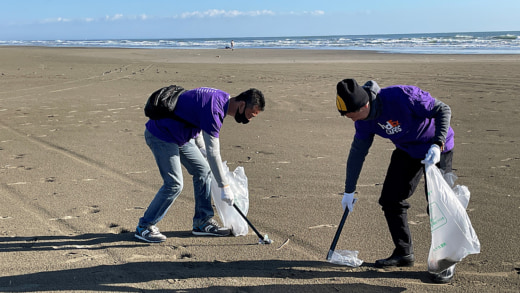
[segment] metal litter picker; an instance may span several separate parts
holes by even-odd
[[[331,259],[338,241],[342,231],[344,224],[349,213],[349,211],[348,207],[346,207],[344,212],[343,215],[339,224],[333,240],[326,258],[329,262]]]
[[[253,230],[259,238],[259,244],[271,244],[273,241],[270,239],[269,239],[267,234],[266,233],[263,237],[259,232],[252,224],[238,207],[234,202],[233,205],[233,206],[236,210],[242,217]]]
[[[332,263],[354,267],[360,266],[364,262],[357,258],[358,251],[341,250],[336,252],[335,249],[340,236],[347,217],[350,211],[347,206],[344,212],[328,253],[327,256],[327,260]]]

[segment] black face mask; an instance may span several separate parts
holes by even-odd
[[[245,124],[249,123],[249,121],[246,117],[245,112],[245,107],[244,110],[240,115],[238,108],[237,110],[234,117],[237,123],[240,123]]]

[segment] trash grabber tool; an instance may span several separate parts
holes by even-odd
[[[233,205],[233,206],[242,217],[253,230],[259,238],[259,244],[271,244],[272,242],[272,240],[268,238],[268,236],[266,233],[263,237],[259,232],[252,224],[238,207],[234,202]]]
[[[344,224],[349,213],[349,211],[348,207],[346,207],[340,222],[338,226],[337,230],[331,245],[326,259],[329,260],[331,259],[335,249],[336,245],[338,241],[343,228]]]

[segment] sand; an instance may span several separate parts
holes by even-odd
[[[414,55],[325,50],[162,50],[11,47],[0,48],[0,292],[84,291],[109,292],[476,292],[520,292],[520,248],[519,244],[520,196],[518,192],[520,153],[519,100],[520,58],[516,55]],[[375,260],[389,256],[393,248],[382,212],[377,202],[393,145],[377,137],[366,161],[358,186],[359,200],[347,221],[336,250],[357,250],[364,264],[355,268],[328,263],[325,258],[342,214],[341,201],[347,156],[353,133],[353,122],[339,116],[335,107],[335,85],[339,80],[350,77],[362,82],[373,78],[383,87],[395,84],[413,84],[421,87],[451,106],[456,145],[454,163],[458,184],[467,185],[471,192],[468,213],[482,246],[480,254],[467,256],[458,266],[453,283],[446,285],[431,284],[426,264],[430,243],[429,221],[422,187],[412,196],[409,216],[415,247],[416,263],[415,267],[385,270],[373,268]],[[258,230],[275,241],[270,245],[257,245],[257,237],[251,230],[248,236],[217,238],[192,236],[193,190],[190,178],[185,172],[184,191],[158,226],[169,239],[160,245],[137,242],[133,236],[135,225],[161,184],[154,160],[143,139],[144,123],[143,106],[149,94],[158,88],[170,84],[178,84],[188,88],[203,86],[219,88],[234,95],[252,87],[262,90],[266,97],[266,109],[248,125],[240,125],[226,118],[221,134],[221,154],[230,167],[243,166],[249,179],[250,205],[248,217]]]

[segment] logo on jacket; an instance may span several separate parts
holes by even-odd
[[[385,125],[378,123],[378,124],[382,129],[386,131],[386,133],[390,135],[398,133],[402,131],[401,126],[398,121],[388,120]]]

